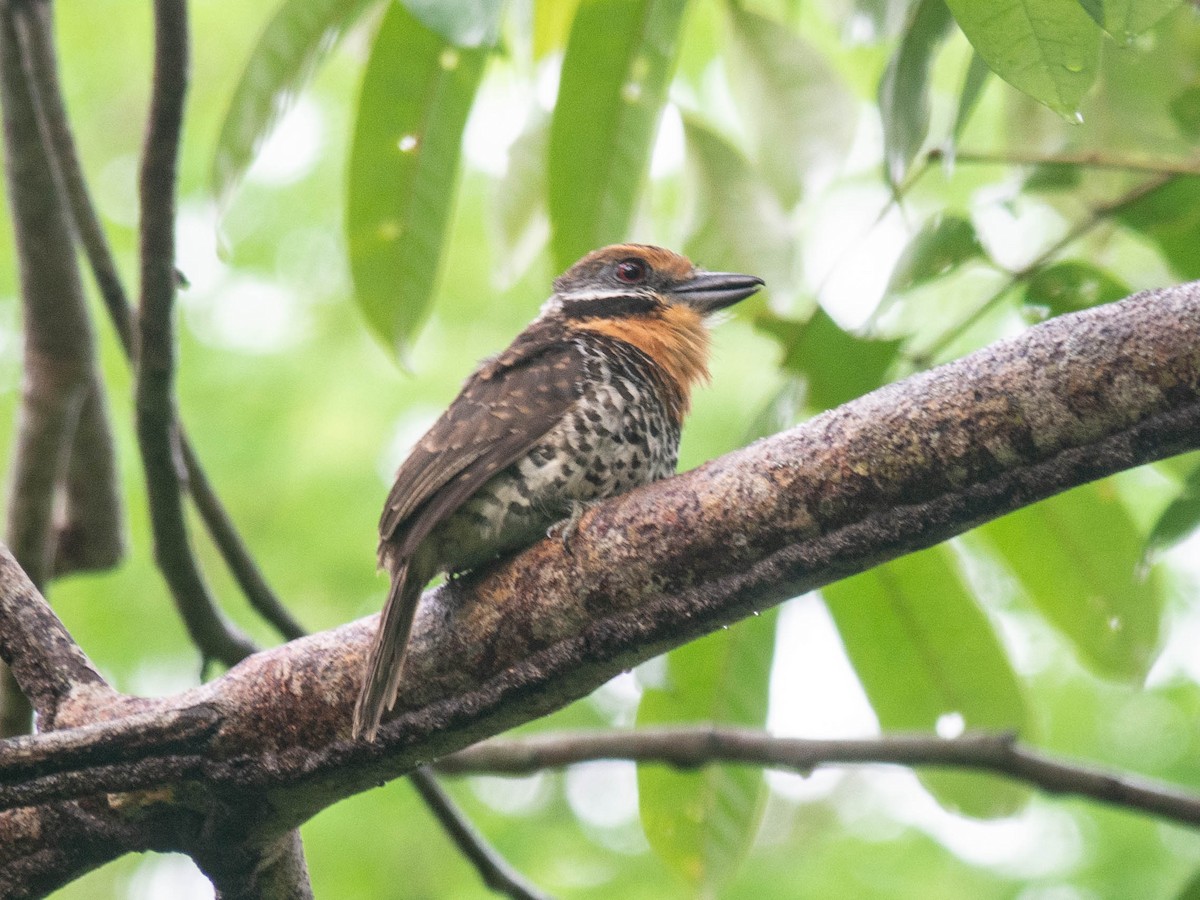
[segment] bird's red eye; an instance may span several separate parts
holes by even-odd
[[[648,264],[642,259],[634,257],[620,261],[616,266],[615,271],[618,280],[628,284],[638,284],[644,281],[648,274]]]

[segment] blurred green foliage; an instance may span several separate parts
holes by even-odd
[[[194,63],[181,177],[179,263],[191,286],[181,294],[180,407],[202,458],[273,585],[312,630],[377,610],[384,586],[374,574],[374,522],[393,467],[479,358],[500,349],[535,313],[555,273],[592,245],[626,237],[684,248],[703,266],[762,274],[769,288],[718,329],[712,386],[698,394],[681,453],[685,468],[919,368],[1013,333],[1033,314],[1061,314],[1200,273],[1195,97],[1200,83],[1200,20],[1192,6],[1166,0],[963,2],[879,0],[520,0],[455,4],[288,0],[277,5],[193,3]],[[850,709],[863,730],[1007,727],[1056,752],[1200,788],[1195,592],[1196,468],[1192,460],[1128,473],[991,524],[957,542],[831,587],[825,631],[783,609],[697,642],[524,729],[603,727],[711,719],[827,737]],[[608,763],[516,781],[476,778],[451,786],[473,819],[515,865],[541,887],[566,897],[1173,898],[1200,866],[1200,837],[1178,827],[1077,800],[1050,800],[983,776],[848,769],[803,781],[736,768],[681,774]],[[130,377],[110,331],[100,328],[129,502],[133,555],[117,572],[55,583],[51,598],[71,630],[119,689],[160,694],[196,682],[200,667],[152,564],[131,421]],[[88,174],[125,275],[136,273],[134,184],[150,67],[149,14],[143,5],[98,0],[56,10],[65,91]],[[478,880],[402,781],[335,806],[303,829],[318,897],[485,897]],[[184,896],[161,858],[120,859],[60,893],[63,898]],[[12,423],[19,379],[19,327],[9,221],[0,218],[0,410]],[[198,526],[196,548],[230,614],[264,643],[274,637],[248,610]],[[813,680],[788,680],[793,662],[811,657],[827,663]],[[392,359],[405,346],[407,374]]]

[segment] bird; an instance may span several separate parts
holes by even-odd
[[[675,472],[682,423],[689,409],[692,386],[709,380],[709,316],[754,294],[764,283],[758,276],[702,270],[681,254],[654,245],[623,243],[594,250],[553,281],[553,292],[534,319],[502,353],[481,362],[443,413],[400,465],[379,521],[378,562],[390,577],[390,586],[353,713],[352,737],[374,741],[384,715],[396,704],[413,620],[424,586],[439,573],[457,574],[525,548],[550,533],[568,541],[583,511],[591,504]]]

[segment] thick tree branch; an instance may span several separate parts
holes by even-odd
[[[587,732],[551,734],[519,739],[495,739],[460,751],[437,762],[437,771],[447,774],[481,773],[519,776],[587,761],[615,759],[662,763],[681,768],[695,768],[716,763],[736,763],[792,770],[807,776],[818,767],[836,764],[882,763],[909,766],[929,766],[984,771],[1012,778],[1052,794],[1080,796],[1194,826],[1200,825],[1200,794],[1127,774],[1055,758],[1019,743],[1015,735],[976,733],[949,740],[927,735],[901,735],[859,740],[823,740],[774,737],[754,730],[699,727],[618,732]]]
[[[188,58],[187,14],[184,0],[156,0],[154,71],[151,105],[139,180],[141,272],[141,298],[138,319],[137,386],[136,391],[137,431],[146,477],[156,557],[190,635],[205,656],[232,664],[256,651],[253,643],[222,615],[205,582],[190,547],[183,511],[180,468],[182,464],[173,392],[175,355],[173,322],[176,275],[174,260],[176,166],[187,82]]]
[[[205,709],[218,723],[183,746],[148,750],[139,758],[49,773],[33,795],[0,777],[0,801],[30,803],[107,792],[159,818],[156,827],[186,853],[216,836],[262,848],[333,802],[581,697],[622,669],[766,606],[957,534],[981,522],[1076,485],[1200,445],[1200,284],[1189,284],[1053,320],[956,362],[899,382],[700,468],[608,501],[585,514],[567,554],[559,541],[543,541],[518,556],[425,594],[397,714],[373,744],[348,740],[349,716],[376,619],[366,619],[252,656],[215,681],[170,699],[134,700],[100,709],[71,693],[59,707],[59,726],[96,724],[95,741],[135,713]],[[186,803],[174,798],[180,784],[188,785]],[[113,856],[133,847],[112,846]]]

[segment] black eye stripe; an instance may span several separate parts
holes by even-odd
[[[602,317],[616,317],[648,314],[661,309],[661,303],[655,298],[642,295],[624,295],[618,296],[576,300],[564,304],[563,313],[567,318],[582,319]]]

